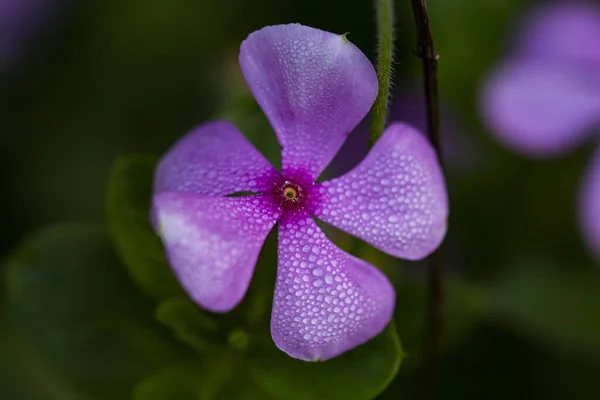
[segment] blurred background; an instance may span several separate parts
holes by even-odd
[[[0,251],[3,262],[0,338],[0,399],[69,399],[288,398],[282,382],[258,384],[270,394],[227,393],[227,381],[243,387],[245,380],[228,373],[209,389],[188,389],[190,370],[174,373],[176,380],[140,386],[149,363],[129,364],[122,359],[134,342],[160,359],[169,352],[191,353],[201,347],[167,315],[172,308],[180,315],[197,312],[183,304],[160,304],[157,327],[128,327],[131,342],[125,347],[111,347],[111,354],[97,350],[115,337],[108,334],[76,347],[63,330],[72,327],[78,339],[127,317],[113,317],[109,311],[123,307],[156,323],[153,293],[137,289],[140,279],[118,260],[105,230],[107,189],[115,161],[127,153],[158,157],[183,134],[198,124],[217,117],[230,118],[271,161],[278,163],[278,147],[269,126],[247,91],[236,62],[240,42],[251,32],[267,25],[296,22],[337,33],[350,32],[349,39],[374,61],[376,44],[372,1],[275,0],[115,0],[93,1],[55,0],[0,0],[0,172],[3,210]],[[600,389],[600,263],[586,246],[577,221],[577,196],[585,167],[595,148],[591,141],[562,157],[537,159],[518,154],[499,144],[482,119],[479,101],[483,79],[510,51],[512,34],[531,7],[548,1],[497,0],[428,0],[439,58],[439,76],[451,212],[446,249],[448,293],[439,399],[595,399]],[[363,392],[358,398],[408,398],[419,389],[415,378],[425,310],[425,264],[396,261],[366,247],[360,254],[389,274],[397,289],[396,327],[407,356],[390,386]],[[410,2],[397,0],[397,48],[391,118],[423,125],[420,64],[415,55],[415,37]],[[228,319],[224,342],[245,349],[248,332],[237,331],[234,316]],[[101,262],[116,266],[115,276],[99,277],[91,266]],[[92,306],[78,300],[82,292],[95,292]],[[174,336],[179,340],[174,351],[163,344]],[[362,151],[356,149],[346,162],[357,162]],[[173,362],[175,372],[190,361]],[[344,234],[330,233],[343,246]],[[93,315],[103,315],[103,320],[90,322]],[[293,398],[319,398],[295,393]],[[122,287],[123,299],[113,296]],[[120,256],[128,252],[117,244]]]

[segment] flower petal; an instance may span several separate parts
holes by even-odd
[[[224,121],[216,121],[199,126],[184,137],[170,149],[162,159],[157,167],[155,179],[155,193],[170,192],[181,192],[221,196],[244,191],[258,192],[269,189],[272,179],[279,174],[270,164],[234,126]]]
[[[314,181],[334,156],[352,130],[369,111],[376,97],[378,85],[374,68],[364,54],[343,35],[339,35],[296,24],[267,27],[251,34],[242,44],[239,57],[242,70],[249,87],[274,128],[282,148],[283,175],[289,175],[299,170],[308,173]]]
[[[444,179],[435,153],[423,134],[406,124],[393,124],[384,133],[361,164],[348,173],[338,178],[321,183],[313,190],[319,193],[319,197],[314,201],[314,215],[319,218],[353,235],[394,256],[413,260],[425,257],[438,247],[446,234],[446,221],[448,214],[448,203]]]
[[[286,215],[279,225],[279,260],[271,323],[271,332],[274,341],[279,348],[293,357],[309,361],[325,360],[334,357],[367,341],[381,332],[391,319],[395,300],[395,294],[392,286],[385,276],[375,267],[340,250],[327,238],[312,218],[307,215]]]
[[[548,5],[537,8],[526,19],[522,30],[518,36],[519,43],[518,48],[523,55],[537,57],[552,58],[556,61],[562,62],[567,61],[588,61],[592,63],[600,63],[600,9],[594,5],[580,2],[563,3]]]
[[[595,154],[585,178],[581,194],[579,211],[580,215],[580,223],[583,229],[584,235],[589,247],[600,261],[600,147]]]
[[[208,197],[185,193],[163,193],[154,196],[154,213],[157,225],[157,230],[163,241],[169,261],[184,288],[198,305],[215,312],[226,312],[236,306],[243,297],[247,289],[262,245],[267,235],[278,219],[280,212],[266,199],[261,196],[228,198]]]
[[[590,128],[600,121],[600,79],[590,75],[587,69],[583,70],[573,66],[552,66],[542,61],[516,60],[503,66],[491,75],[485,85],[483,95],[483,106],[484,116],[499,140],[509,147],[534,156],[555,155],[562,153],[578,144],[587,136]]]

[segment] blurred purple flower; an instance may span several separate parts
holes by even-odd
[[[20,57],[24,49],[25,43],[37,29],[47,13],[48,12],[50,0],[0,0],[0,72],[4,71],[9,68],[12,62]]]
[[[498,139],[509,147],[534,157],[553,156],[564,154],[594,134],[598,134],[600,125],[600,10],[590,4],[578,2],[548,5],[536,10],[524,21],[524,25],[517,35],[516,51],[488,77],[483,89],[482,101],[484,117]],[[590,247],[600,259],[600,150],[595,156],[581,192],[580,220]]]
[[[448,209],[445,186],[434,151],[419,131],[402,124],[391,125],[360,165],[341,177],[321,183],[314,182],[340,148],[349,133],[363,118],[372,106],[378,90],[376,74],[369,60],[343,36],[294,24],[268,27],[253,33],[242,43],[239,58],[243,74],[255,98],[273,126],[282,148],[282,173],[277,172],[234,126],[226,122],[214,122],[200,126],[177,143],[162,159],[156,171],[153,218],[170,262],[182,285],[199,305],[214,312],[226,312],[236,306],[245,295],[263,242],[274,225],[279,222],[278,267],[271,322],[272,337],[278,347],[292,356],[304,360],[324,360],[338,355],[366,341],[380,332],[391,319],[395,295],[391,284],[378,269],[336,247],[313,221],[316,217],[367,241],[379,249],[401,258],[418,259],[425,257],[437,247],[445,235]],[[227,197],[242,192],[254,192],[249,196]]]

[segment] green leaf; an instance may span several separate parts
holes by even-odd
[[[381,334],[368,342],[336,358],[323,362],[311,363],[293,359],[275,347],[272,341],[264,337],[251,355],[249,372],[264,391],[277,398],[293,400],[318,399],[323,400],[338,399],[342,400],[371,399],[384,390],[396,374],[404,355],[394,325],[390,324]]]
[[[222,385],[216,397],[219,400],[229,400],[233,399],[238,400],[274,400],[280,398],[270,395],[257,385],[257,384],[249,375],[248,370],[242,371],[232,381]],[[202,400],[213,400],[211,399],[203,398]],[[288,399],[285,396],[282,400]]]
[[[214,354],[210,357],[203,358],[201,364],[170,368],[149,376],[136,385],[133,394],[134,400],[259,400],[276,399],[262,391],[239,366],[230,364],[239,356],[234,352],[222,352],[218,354]]]
[[[510,270],[500,277],[489,290],[486,297],[489,316],[497,321],[508,325],[514,331],[523,333],[538,341],[548,344],[584,354],[600,354],[600,270],[593,268],[584,269],[569,267],[558,268],[550,263],[538,262],[519,266]]]
[[[133,392],[132,400],[166,400],[170,399],[177,400],[194,400],[198,399],[198,381],[203,377],[192,369],[188,368],[172,368],[153,375],[148,376],[136,385]]]
[[[114,166],[109,182],[106,205],[109,226],[117,247],[126,267],[135,283],[145,292],[159,298],[174,295],[183,295],[183,292],[167,262],[160,239],[153,231],[150,220],[150,205],[152,197],[153,176],[156,163],[154,158],[142,156],[127,156],[119,159]]]
[[[258,260],[254,275],[246,295],[240,304],[228,313],[214,314],[203,310],[188,297],[169,297],[160,303],[157,312],[157,319],[171,330],[177,338],[201,354],[216,347],[224,348],[231,346],[240,350],[245,350],[257,330],[263,335],[263,328],[269,324],[275,277],[277,236],[274,230],[266,240]]]
[[[197,375],[201,377],[199,391],[201,399],[264,399],[269,398],[290,399],[364,399],[371,398],[385,388],[395,374],[403,356],[399,341],[392,326],[368,343],[338,358],[323,363],[309,363],[291,358],[274,346],[267,323],[247,330],[242,315],[235,319],[233,314],[211,316],[199,309],[189,300],[175,298],[164,301],[159,308],[158,317],[166,325],[170,327],[176,336],[196,350],[200,356],[198,360],[203,366]],[[234,397],[224,394],[237,391]],[[348,385],[347,378],[354,384]]]
[[[4,323],[0,322],[0,399],[5,400],[46,400],[50,399],[71,400],[79,400],[83,397],[67,384],[33,354],[30,347]],[[30,384],[34,381],[35,385]]]
[[[174,333],[182,342],[186,343],[200,353],[206,353],[215,343],[208,338],[215,336],[218,332],[218,321],[189,300],[181,298],[171,298],[162,302],[159,306],[157,313],[157,319],[170,328]]]
[[[153,320],[153,306],[130,283],[114,253],[110,239],[105,229],[81,224],[67,224],[40,230],[29,239],[7,266],[7,306],[9,323],[32,350],[33,357],[37,358],[53,372],[62,376],[78,389],[92,395],[94,399],[114,399],[127,398],[133,384],[156,366],[179,356],[179,349],[170,343],[166,332]]]

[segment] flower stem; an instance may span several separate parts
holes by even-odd
[[[375,0],[378,35],[378,57],[376,69],[379,89],[372,111],[372,116],[369,147],[372,147],[379,138],[385,129],[391,80],[393,71],[392,67],[393,57],[394,27],[394,13],[393,0]]]
[[[420,398],[431,399],[436,397],[435,390],[439,366],[439,345],[443,323],[444,293],[444,271],[442,247],[429,257],[428,280],[428,317],[423,346],[419,388],[421,389]],[[422,61],[422,65],[425,93],[428,137],[437,154],[439,162],[443,169],[442,155],[440,139],[440,128],[437,70],[437,63],[439,56],[435,50],[433,36],[426,4],[426,0],[411,0],[414,17],[417,29],[418,55]]]

